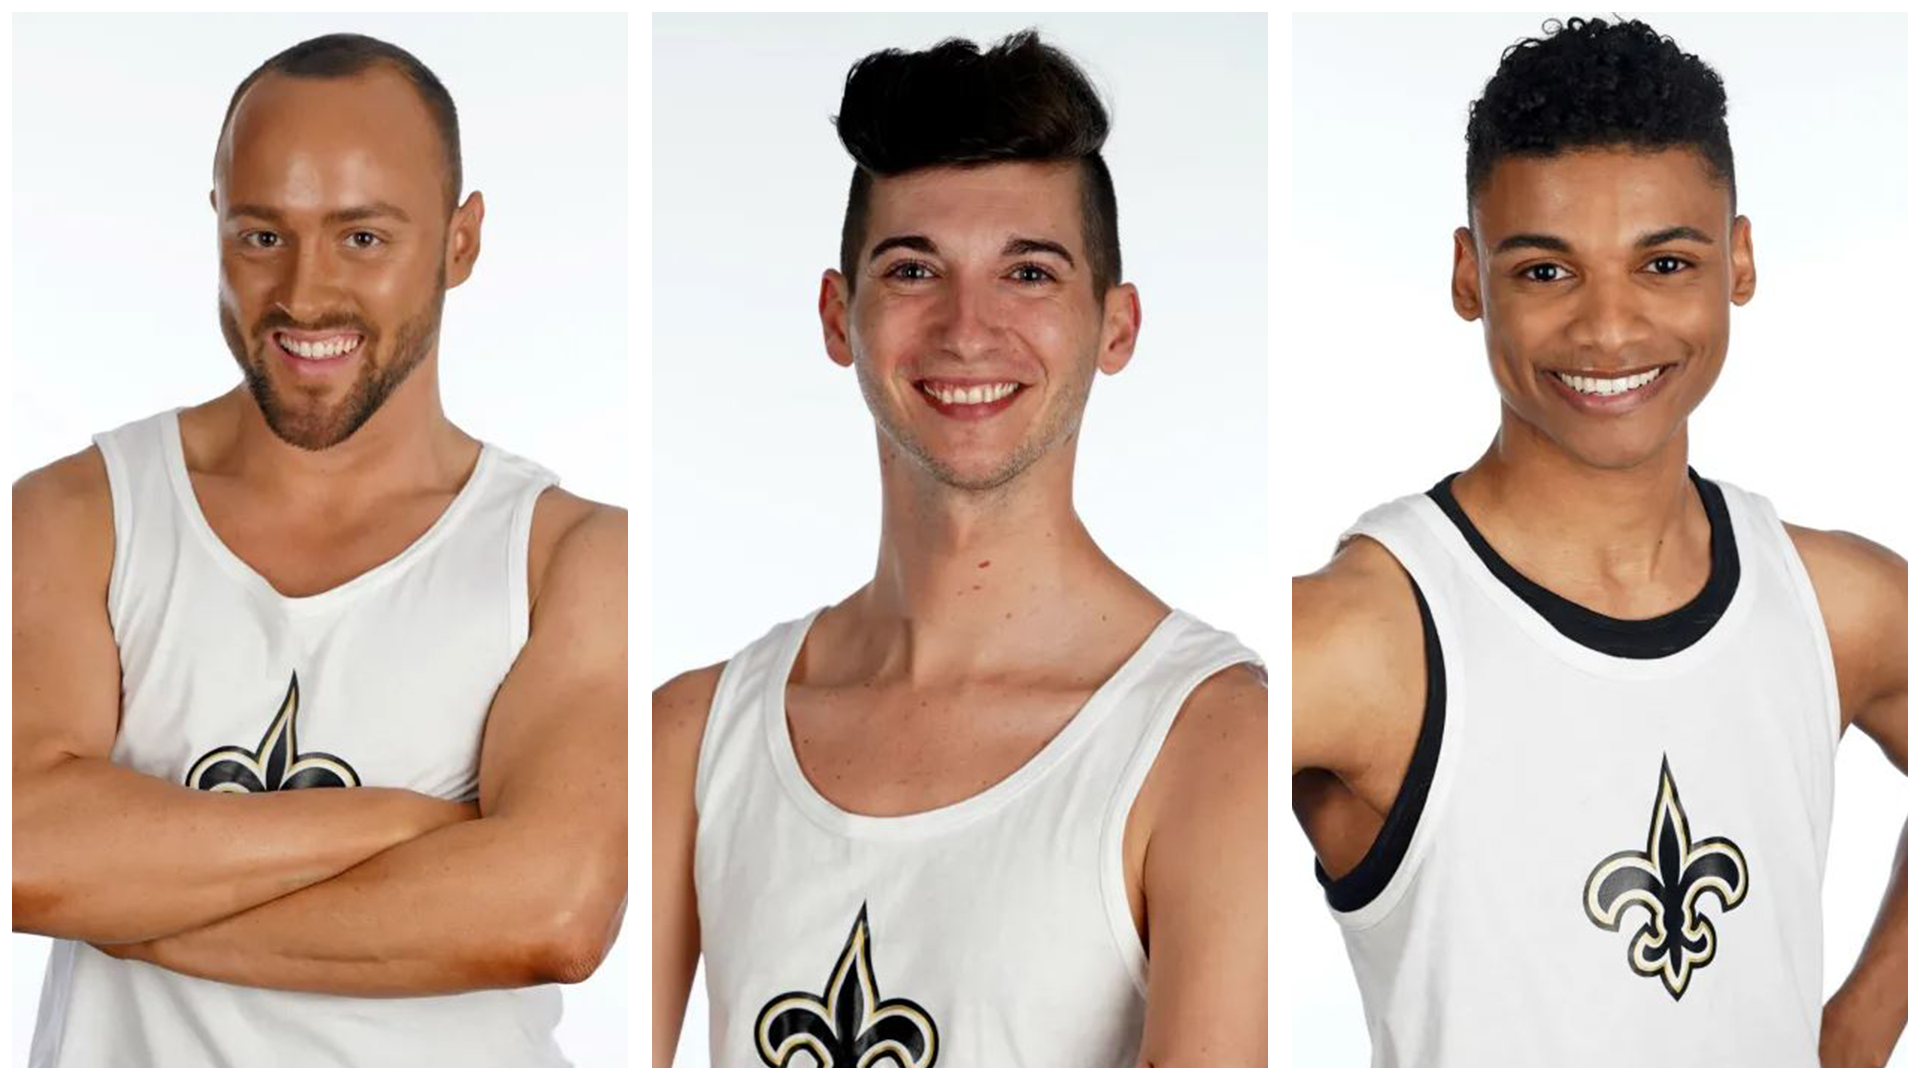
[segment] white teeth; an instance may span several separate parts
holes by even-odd
[[[1018,389],[1020,384],[1013,382],[1006,382],[990,384],[976,384],[964,387],[926,381],[922,385],[925,392],[943,404],[986,404],[998,401],[1010,395]]]
[[[1603,397],[1615,395],[1639,388],[1653,381],[1666,371],[1668,367],[1661,367],[1627,376],[1610,379],[1599,379],[1556,372],[1552,373],[1571,388],[1583,394]]]
[[[346,353],[357,347],[361,340],[357,334],[327,339],[319,342],[302,342],[283,335],[276,335],[276,340],[284,350],[294,355],[309,359],[327,359]]]

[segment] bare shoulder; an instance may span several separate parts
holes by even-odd
[[[1820,530],[1785,523],[1786,530],[1806,568],[1824,610],[1831,603],[1836,613],[1855,616],[1878,613],[1883,616],[1898,612],[1903,623],[1907,582],[1907,561],[1896,552],[1868,538],[1840,530]]]
[[[549,584],[573,577],[597,584],[593,591],[607,592],[616,583],[624,600],[627,565],[627,511],[623,508],[582,498],[555,485],[542,492],[535,504],[529,540],[529,598],[536,609]]]
[[[1808,572],[1829,637],[1844,704],[1850,710],[1867,703],[1892,686],[1905,686],[1907,629],[1907,562],[1898,553],[1865,537],[1839,530],[1821,530],[1786,524],[1786,530]]]
[[[16,575],[44,571],[50,563],[96,572],[103,585],[110,568],[113,536],[112,504],[104,458],[96,446],[78,452],[24,474],[13,485],[14,570]]]
[[[1265,670],[1248,663],[1238,663],[1208,676],[1190,693],[1180,709],[1161,752],[1161,759],[1180,771],[1204,778],[1220,776],[1223,770],[1256,767],[1263,776],[1266,770],[1266,743],[1268,731],[1268,688]]]
[[[669,680],[654,691],[652,698],[653,750],[655,783],[680,783],[690,786],[706,722],[725,662],[685,672]]]
[[[1320,768],[1346,776],[1375,759],[1379,740],[1410,724],[1416,729],[1425,697],[1424,644],[1418,608],[1410,580],[1396,559],[1379,543],[1363,535],[1347,542],[1324,568],[1293,580],[1293,770]]]

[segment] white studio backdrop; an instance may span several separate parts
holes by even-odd
[[[1111,108],[1112,132],[1104,153],[1116,185],[1126,279],[1139,285],[1144,323],[1133,363],[1116,377],[1098,377],[1087,409],[1077,467],[1076,506],[1104,550],[1163,599],[1237,635],[1272,662],[1281,640],[1267,534],[1267,69],[1265,16],[965,15],[655,16],[653,21],[654,138],[653,541],[651,684],[728,657],[775,624],[841,598],[870,576],[878,546],[879,504],[874,426],[852,375],[826,358],[815,307],[820,272],[835,265],[851,165],[831,126],[850,64],[878,48],[923,49],[950,35],[986,44],[1030,26],[1085,67]],[[696,980],[675,1062],[707,1063],[704,984]]]
[[[602,502],[631,504],[625,434],[628,424],[628,40],[626,16],[225,15],[24,15],[13,17],[13,305],[9,471],[14,476],[86,446],[92,434],[170,407],[196,403],[233,387],[239,374],[218,330],[216,224],[207,200],[215,141],[232,90],[257,64],[295,42],[337,30],[365,33],[406,47],[439,76],[459,108],[466,189],[485,193],[482,257],[469,281],[447,294],[439,353],[443,399],[448,415],[471,434],[548,465],[570,491]],[[579,1065],[620,1066],[627,1062],[630,942],[640,931],[630,926],[596,975],[565,988],[560,1046]],[[49,942],[44,937],[12,936],[12,1063],[26,1060]]]
[[[1340,531],[1371,506],[1426,487],[1479,457],[1498,426],[1498,405],[1479,326],[1458,320],[1449,303],[1451,230],[1465,223],[1464,165],[1466,112],[1510,43],[1539,33],[1549,14],[1297,16],[1292,19],[1290,244],[1283,250],[1288,308],[1276,363],[1293,390],[1275,423],[1283,460],[1298,465],[1283,481],[1277,543],[1289,575],[1324,566]],[[1897,256],[1908,247],[1908,31],[1905,15],[1642,15],[1720,73],[1727,87],[1741,213],[1751,217],[1759,286],[1752,302],[1736,311],[1725,371],[1689,426],[1692,458],[1701,473],[1766,495],[1789,522],[1861,533],[1912,557],[1920,547],[1912,510],[1910,399],[1894,389],[1912,366],[1908,289]],[[1276,954],[1283,958],[1294,1066],[1365,1065],[1370,1054],[1362,1007],[1343,942],[1311,872],[1312,852],[1294,821],[1275,823]],[[1851,967],[1875,915],[1909,803],[1904,779],[1863,735],[1850,732],[1841,743],[1825,897],[1825,989],[1830,995]]]

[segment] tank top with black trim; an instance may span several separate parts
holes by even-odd
[[[1336,880],[1314,867],[1346,942],[1364,1004],[1375,1065],[1578,1066],[1816,1065],[1822,1002],[1821,890],[1831,817],[1834,752],[1842,725],[1827,633],[1805,568],[1768,500],[1689,473],[1711,525],[1709,581],[1692,601],[1659,618],[1622,621],[1577,605],[1525,578],[1492,548],[1451,496],[1451,480],[1367,512],[1341,538],[1365,535],[1385,546],[1411,579],[1422,624],[1428,682],[1423,721],[1406,777],[1375,842],[1354,870]]]
[[[1261,662],[1233,637],[1174,610],[1047,744],[1013,773],[979,794],[937,809],[890,818],[851,814],[825,799],[805,778],[793,748],[785,707],[785,686],[815,615],[777,626],[726,664],[718,682],[698,757],[694,873],[709,1000],[711,1061],[718,1066],[1133,1066],[1138,1056],[1144,1019],[1147,959],[1127,899],[1121,844],[1129,811],[1182,705],[1202,680],[1235,664]]]

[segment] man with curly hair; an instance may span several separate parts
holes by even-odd
[[[1294,804],[1359,981],[1378,1065],[1792,1065],[1884,1063],[1905,1023],[1906,875],[1904,831],[1881,916],[1848,981],[1823,1007],[1821,890],[1838,738],[1855,726],[1906,769],[1905,560],[1862,537],[1783,524],[1767,500],[1688,468],[1688,422],[1727,358],[1730,309],[1755,295],[1755,258],[1749,219],[1738,214],[1724,89],[1715,71],[1642,22],[1571,19],[1509,49],[1469,116],[1466,226],[1455,231],[1452,301],[1462,319],[1481,321],[1502,415],[1492,444],[1472,466],[1360,517],[1325,568],[1294,581]]]
[[[1105,556],[1074,511],[1071,488],[1081,420],[1096,373],[1116,374],[1130,361],[1141,321],[1137,289],[1122,278],[1113,180],[1101,155],[1108,115],[1082,71],[1028,32],[983,51],[957,38],[921,52],[875,52],[851,69],[836,126],[855,163],[837,268],[822,275],[818,307],[827,356],[853,372],[875,422],[883,518],[875,577],[841,602],[777,627],[726,663],[680,675],[654,695],[654,1062],[671,1062],[697,960],[705,959],[715,1065],[1098,1066],[1264,1063],[1266,688],[1258,657],[1233,638],[1164,603]]]

